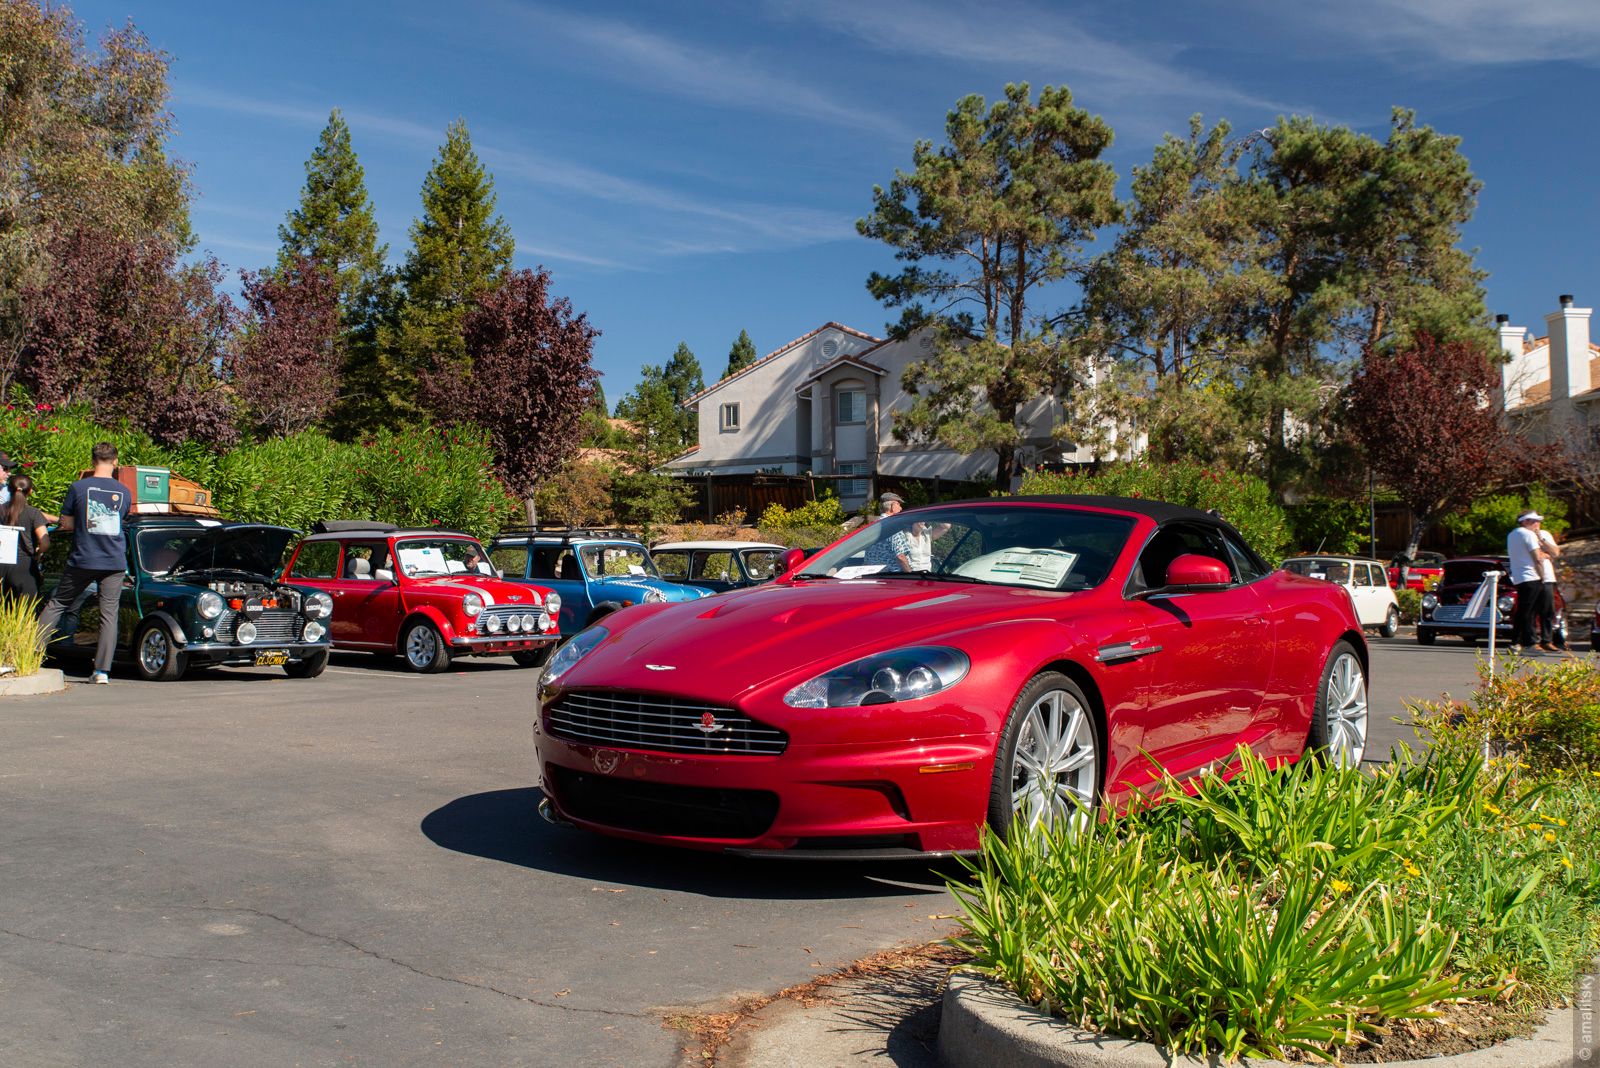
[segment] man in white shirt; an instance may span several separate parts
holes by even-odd
[[[1507,539],[1510,579],[1515,588],[1516,598],[1512,621],[1513,641],[1527,654],[1536,646],[1534,622],[1542,601],[1543,589],[1542,563],[1551,558],[1541,545],[1539,532],[1543,517],[1534,510],[1521,513]]]

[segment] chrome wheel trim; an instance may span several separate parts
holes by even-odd
[[[437,655],[437,644],[432,629],[425,624],[417,624],[407,633],[406,646],[406,655],[409,662],[417,668],[426,668],[433,663]]]
[[[157,675],[165,669],[171,657],[171,644],[165,632],[158,626],[150,626],[146,631],[140,642],[139,657],[141,667],[149,675]]]
[[[1340,767],[1354,767],[1360,765],[1367,741],[1368,702],[1364,674],[1355,653],[1346,651],[1339,654],[1329,673],[1324,697],[1325,701],[1328,755],[1334,764]]]
[[[1392,636],[1397,632],[1399,623],[1399,610],[1396,606],[1391,605],[1386,613],[1385,620],[1383,627],[1385,636]]]
[[[1093,723],[1087,711],[1070,692],[1057,689],[1042,694],[1025,714],[1015,742],[1011,773],[1012,811],[1027,831],[1035,831],[1066,823],[1076,830],[1085,824],[1093,807],[1098,780],[1098,760]]]

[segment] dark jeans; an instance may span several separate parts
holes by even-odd
[[[68,566],[65,570],[59,583],[40,617],[40,628],[47,642],[54,633],[59,619],[89,584],[98,582],[101,629],[93,668],[99,672],[108,672],[117,646],[120,597],[124,576],[123,570],[107,571],[82,569]]]
[[[1515,584],[1516,601],[1512,617],[1513,642],[1525,649],[1534,646],[1538,640],[1535,635],[1534,624],[1542,601],[1544,585],[1540,579]]]
[[[1539,609],[1537,619],[1538,631],[1542,641],[1552,644],[1557,644],[1555,625],[1556,610],[1555,603],[1556,584],[1552,582],[1543,582],[1542,586]]]
[[[38,576],[34,570],[34,564],[32,558],[23,555],[17,564],[0,565],[0,588],[9,595],[36,598],[39,593]]]

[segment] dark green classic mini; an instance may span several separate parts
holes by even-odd
[[[297,539],[297,532],[283,527],[163,514],[138,514],[127,517],[128,573],[121,596],[117,660],[131,662],[142,679],[167,681],[181,677],[188,668],[228,665],[282,666],[292,678],[319,676],[328,665],[332,600],[327,593],[276,581],[285,549]],[[65,614],[50,647],[55,655],[92,657],[99,635],[98,600],[92,595],[79,609]],[[65,557],[65,540],[45,557],[46,587],[53,589]]]

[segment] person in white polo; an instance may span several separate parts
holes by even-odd
[[[1536,647],[1534,622],[1542,601],[1543,589],[1542,564],[1551,557],[1540,544],[1539,532],[1543,517],[1535,511],[1527,511],[1518,516],[1516,527],[1508,534],[1507,545],[1510,579],[1516,590],[1516,600],[1512,619],[1513,641],[1527,654]]]

